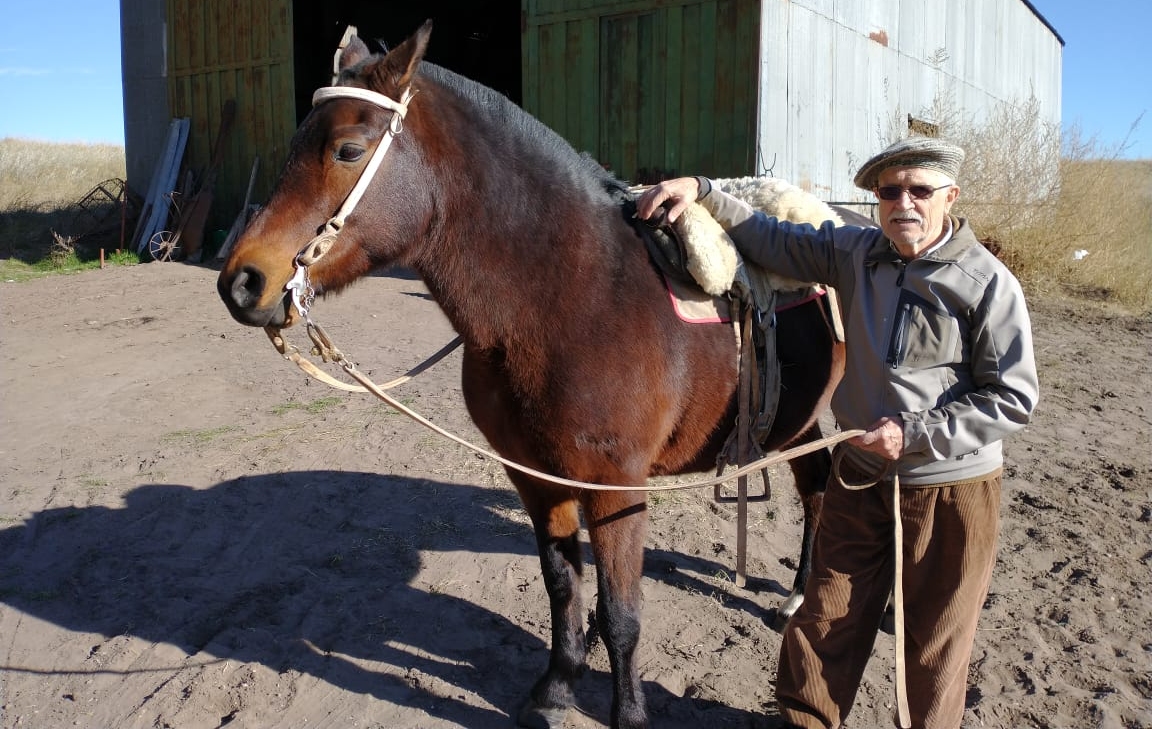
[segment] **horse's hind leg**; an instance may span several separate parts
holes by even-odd
[[[528,700],[518,715],[517,725],[534,729],[560,729],[573,700],[574,683],[584,668],[586,655],[580,591],[582,568],[581,550],[578,540],[579,516],[576,502],[568,491],[543,485],[513,470],[510,476],[533,523],[545,587],[549,599],[551,619],[551,647],[548,668],[532,689]]]
[[[831,470],[831,457],[826,448],[789,461],[803,510],[804,518],[801,551],[791,593],[777,611],[777,623],[782,626],[796,611],[804,600],[804,589],[811,571],[812,551],[824,493]],[[794,441],[795,445],[815,441],[822,436],[818,425],[814,425]]]

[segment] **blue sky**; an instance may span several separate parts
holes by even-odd
[[[120,78],[119,0],[56,0],[48,5],[18,0],[5,0],[4,22],[0,26],[0,138],[11,136],[50,140],[123,143],[123,117]],[[1062,119],[1066,128],[1076,123],[1085,137],[1094,137],[1106,150],[1116,147],[1128,136],[1127,158],[1152,158],[1152,0],[1031,0],[1064,39]],[[1144,114],[1135,132],[1129,137],[1130,126]]]

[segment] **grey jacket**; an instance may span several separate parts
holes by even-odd
[[[715,188],[700,201],[727,230],[744,257],[775,272],[801,280],[822,282],[837,289],[842,306],[847,340],[846,373],[832,400],[832,411],[843,429],[867,428],[882,416],[899,416],[904,421],[904,453],[899,462],[899,474],[903,485],[937,485],[989,475],[1003,464],[1001,439],[1025,426],[1038,401],[1038,385],[1029,316],[1020,284],[1007,268],[981,245],[964,219],[952,218],[953,235],[940,249],[905,263],[880,229],[826,224],[818,227],[775,220]],[[884,464],[880,457],[850,448],[849,457],[862,472],[877,473]]]

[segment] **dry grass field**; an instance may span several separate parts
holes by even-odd
[[[107,180],[125,179],[124,147],[108,144],[54,143],[13,138],[0,139],[0,280],[21,280],[55,272],[78,270],[98,265],[98,252],[102,246],[113,252],[118,244],[119,228],[76,240],[71,239],[91,229],[94,221],[90,213],[98,215],[115,214],[107,205],[100,205],[85,213],[76,206],[94,187]],[[118,262],[135,262],[135,256],[113,256]]]

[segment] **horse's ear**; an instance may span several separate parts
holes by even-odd
[[[362,61],[371,55],[370,51],[366,44],[357,36],[353,35],[349,39],[346,46],[340,51],[339,66],[339,70],[342,71]]]
[[[387,54],[381,63],[377,64],[373,72],[378,82],[383,84],[394,83],[397,88],[403,88],[410,84],[426,52],[432,28],[432,20],[428,19],[413,35]]]

